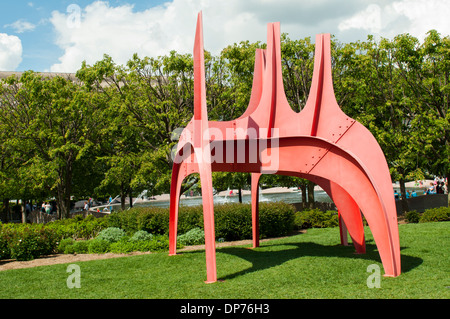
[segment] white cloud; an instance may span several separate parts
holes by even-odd
[[[58,62],[49,67],[52,72],[74,72],[79,69],[83,60],[90,64],[102,59],[103,54],[109,54],[117,64],[124,64],[131,58],[133,53],[138,53],[141,57],[166,55],[172,50],[182,53],[192,53],[197,12],[203,11],[205,49],[217,54],[228,45],[246,40],[266,42],[266,23],[280,21],[282,30],[292,38],[310,37],[314,39],[316,34],[322,32],[335,34],[340,40],[344,38],[364,37],[363,33],[392,37],[400,33],[407,32],[422,39],[430,28],[434,28],[443,33],[448,34],[450,12],[445,0],[399,0],[392,2],[381,0],[349,0],[342,2],[331,0],[229,0],[225,1],[209,0],[169,0],[162,5],[138,12],[131,4],[113,5],[113,1],[96,1],[83,8],[73,5],[68,7],[66,12],[54,11],[49,20],[53,26],[56,34],[56,43],[64,52]]]
[[[345,20],[338,25],[339,30],[343,31],[351,29],[362,29],[366,30],[370,32],[379,33],[381,29],[381,9],[379,5],[375,4],[370,4],[366,9],[357,13],[349,19]]]
[[[4,33],[0,33],[0,71],[14,71],[18,67],[22,60],[22,45],[21,41],[17,36],[9,35]]]
[[[450,7],[447,0],[399,0],[383,6],[376,4],[369,4],[365,9],[358,12],[351,17],[341,22],[338,26],[339,31],[344,31],[354,29],[363,29],[375,35],[379,35],[390,38],[401,33],[409,33],[422,41],[429,30],[434,29],[447,35],[450,29],[450,21],[448,18],[450,15]]]
[[[393,10],[399,14],[405,16],[411,22],[407,29],[403,32],[408,32],[421,39],[425,37],[427,32],[432,29],[435,29],[445,35],[448,35],[450,28],[450,22],[449,18],[450,14],[450,5],[448,1],[444,0],[405,0],[401,1],[395,2],[392,5]]]
[[[23,19],[20,19],[14,22],[15,23],[5,25],[5,27],[10,27],[14,29],[16,33],[22,33],[28,31],[33,31],[36,27],[37,26]]]
[[[166,55],[172,50],[182,53],[192,53],[197,13],[203,10],[205,49],[218,54],[226,45],[245,40],[256,40],[251,34],[258,34],[259,39],[265,40],[266,25],[257,21],[252,14],[246,12],[238,13],[235,9],[239,4],[241,0],[231,0],[224,2],[209,0],[198,1],[194,0],[174,0],[163,5],[143,11],[135,12],[132,5],[112,6],[106,1],[97,1],[83,8],[77,17],[76,10],[65,13],[54,11],[50,19],[57,34],[57,45],[64,50],[64,54],[59,58],[59,62],[51,66],[51,71],[58,72],[73,72],[79,69],[83,60],[90,64],[102,59],[103,54],[109,54],[117,64],[124,64],[131,58],[133,53],[137,53],[141,56],[153,56]]]

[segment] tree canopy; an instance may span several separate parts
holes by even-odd
[[[132,56],[126,65],[118,65],[107,55],[91,66],[84,62],[73,78],[58,76],[46,78],[32,71],[24,72],[20,77],[12,76],[0,82],[0,197],[4,202],[11,199],[36,200],[57,199],[59,217],[68,217],[71,198],[102,197],[120,195],[123,203],[126,196],[135,196],[144,190],[154,194],[169,193],[172,164],[171,152],[176,143],[176,133],[187,124],[193,114],[193,63],[191,54],[182,54],[172,51],[168,55],[155,58]],[[386,155],[393,181],[403,181],[437,175],[450,178],[450,117],[449,113],[450,77],[450,38],[431,29],[422,43],[408,34],[401,34],[392,39],[375,39],[370,35],[366,41],[342,43],[332,37],[332,57],[334,88],[337,100],[345,113],[359,121],[372,132]],[[250,99],[255,49],[266,47],[263,43],[246,41],[225,47],[217,57],[206,52],[206,79],[209,120],[232,120],[244,112]],[[287,99],[295,111],[301,111],[308,97],[314,62],[314,45],[309,38],[293,40],[283,33],[281,41],[283,77]],[[247,174],[219,173],[213,176],[215,189],[222,190],[230,187],[243,188],[250,186]],[[306,194],[306,181],[282,176],[264,176],[262,182],[268,186],[301,186]],[[199,182],[195,175],[185,181],[184,191]]]

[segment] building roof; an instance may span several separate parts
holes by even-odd
[[[36,72],[44,77],[48,77],[50,78],[52,77],[59,76],[67,78],[74,79],[76,78],[76,74],[74,73],[62,73],[44,72]],[[24,72],[16,71],[0,71],[0,80],[10,77],[12,75],[16,75],[19,79],[21,76]]]

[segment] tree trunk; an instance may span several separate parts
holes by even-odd
[[[131,187],[130,188],[129,193],[129,198],[130,203],[129,205],[131,209],[133,206],[133,199]]]
[[[242,190],[240,187],[238,190],[239,199],[239,203],[242,203]]]
[[[401,198],[402,212],[403,214],[409,211],[409,209],[406,196],[406,191],[405,182],[403,178],[402,177],[399,181],[400,187]]]
[[[63,219],[70,218],[70,198],[71,194],[72,172],[72,162],[68,159],[67,165],[60,173],[59,183],[57,189],[58,194],[57,195],[57,213],[59,219]]]
[[[27,215],[26,208],[26,201],[22,199],[21,211],[22,215],[22,223],[25,224],[26,224],[27,221],[26,220]]]
[[[125,190],[125,187],[123,181],[121,184],[120,191],[121,205],[121,209],[124,210],[126,209],[125,204],[127,193]]]
[[[3,199],[3,209],[1,213],[0,220],[5,223],[7,223],[9,220],[10,213],[9,210],[10,210],[9,203],[10,200],[7,198],[8,199]]]
[[[315,185],[313,182],[309,181],[308,182],[307,186],[308,190],[308,207],[311,209],[315,208],[315,202],[314,189]]]
[[[304,183],[303,182],[300,186],[301,190],[301,194],[302,198],[303,207],[306,208],[307,200],[307,185]]]

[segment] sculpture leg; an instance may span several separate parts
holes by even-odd
[[[359,255],[365,253],[365,244],[364,229],[360,209],[356,202],[353,199],[347,192],[335,183],[331,183],[331,191],[333,200],[338,209],[341,240],[342,245],[348,245],[347,238],[347,230],[351,238],[356,251]]]
[[[183,180],[186,176],[182,172],[181,168],[182,164],[175,163],[173,166],[172,175],[170,195],[170,202],[169,225],[169,256],[176,255],[177,235],[178,212],[179,206],[179,202],[181,186]]]
[[[342,245],[348,245],[347,232],[349,233],[356,251],[358,253],[365,253],[365,244],[364,229],[360,209],[352,197],[341,187],[337,184],[331,181],[315,176],[309,176],[310,179],[321,187],[328,195],[332,199],[338,210],[339,219],[340,235]],[[308,177],[306,176],[303,175],[303,179]],[[301,173],[299,177],[302,177]]]
[[[252,226],[253,244],[253,248],[259,247],[259,181],[261,174],[259,173],[252,173],[251,176],[251,196],[252,218]]]
[[[280,161],[280,171],[291,170],[297,166],[300,173],[304,172],[308,175],[316,176],[330,181],[341,187],[354,201],[361,210],[366,218],[378,249],[385,272],[385,276],[398,276],[401,272],[400,250],[396,220],[395,201],[392,206],[389,198],[385,198],[379,191],[384,184],[373,179],[370,170],[365,169],[365,166],[350,154],[336,146],[327,146],[327,142],[316,139],[299,138],[295,139],[280,139],[279,157]],[[342,215],[350,231],[349,221],[355,218],[346,218],[345,210],[341,210]],[[313,156],[320,156],[320,161],[314,162],[308,167],[308,162]],[[356,216],[356,208],[352,210],[352,216]],[[309,168],[307,172],[301,170],[305,167]],[[327,152],[323,153],[324,148]]]
[[[350,222],[354,220],[359,214],[357,207],[361,209],[367,220],[377,246],[385,272],[385,276],[398,276],[400,273],[400,258],[398,242],[395,237],[398,236],[398,230],[394,231],[397,225],[392,225],[393,221],[389,218],[391,214],[396,213],[386,209],[388,203],[379,197],[379,192],[377,192],[377,186],[368,176],[369,173],[348,155],[335,148],[334,147],[322,160],[319,165],[315,165],[314,172],[318,173],[324,177],[328,175],[328,178],[344,189],[354,201],[352,209],[340,211],[349,230],[352,228]],[[350,218],[345,215],[349,212],[351,213]],[[329,167],[335,167],[335,170],[330,170]],[[355,227],[359,227],[360,223],[358,222]]]
[[[206,283],[212,283],[217,281],[216,257],[215,244],[214,208],[213,197],[211,164],[204,161],[198,163],[200,178],[202,195],[204,220],[205,242],[206,263],[207,277]],[[198,160],[201,156],[201,149],[196,149],[196,156]]]
[[[339,229],[340,231],[341,245],[346,246],[348,246],[348,232],[344,221],[343,220],[341,213],[338,211]]]

